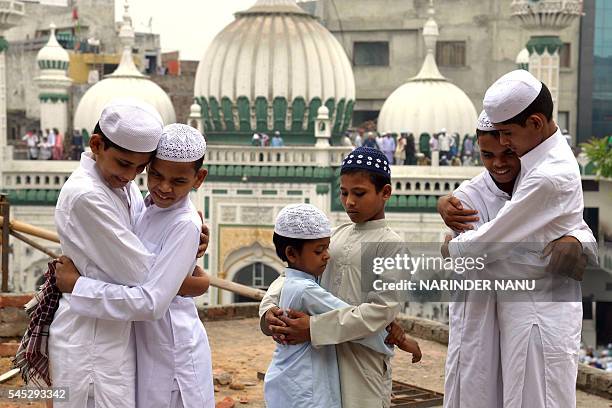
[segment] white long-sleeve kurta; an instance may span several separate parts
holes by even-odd
[[[63,253],[74,261],[75,265],[84,275],[93,279],[127,285],[137,285],[142,283],[155,259],[131,230],[143,208],[142,196],[134,183],[130,183],[123,189],[111,189],[100,176],[90,153],[83,153],[80,164],[63,186],[56,205],[55,220]],[[103,320],[77,314],[70,307],[71,294],[63,294],[50,329],[49,342],[50,372],[54,387],[69,387],[69,402],[55,401],[54,406],[81,408],[86,406],[91,383],[97,407],[131,408],[135,406],[135,382],[136,356],[131,322]]]
[[[296,345],[277,345],[265,378],[264,390],[267,408],[341,408],[340,381],[335,346],[331,345],[314,347],[308,342]],[[337,309],[348,307],[349,305],[326,291],[315,281],[315,277],[298,270],[287,268],[280,298],[279,307],[285,310],[289,309],[302,311],[313,316]],[[393,350],[383,342],[388,333],[383,329],[375,334],[353,341],[363,345],[382,355],[393,356]]]
[[[310,317],[311,344],[316,347],[335,344],[339,367],[343,408],[382,407],[390,407],[391,384],[391,363],[390,358],[352,341],[375,333],[390,324],[399,312],[403,296],[399,291],[376,291],[369,287],[362,287],[362,243],[376,243],[368,248],[371,257],[393,257],[402,250],[401,239],[382,219],[358,224],[348,223],[335,228],[332,232],[330,247],[330,259],[321,281],[321,286],[351,306]],[[269,288],[261,303],[259,312],[262,319],[266,311],[271,307],[279,304],[280,292],[285,278],[280,276]],[[384,274],[392,274],[389,280],[400,279],[396,271],[389,271]]]
[[[214,408],[214,394],[212,376],[211,354],[206,333],[201,322],[193,299],[176,295],[183,281],[194,269],[202,222],[188,196],[165,210],[148,202],[135,228],[136,235],[151,252],[158,257],[143,285],[132,287],[122,286],[86,278],[80,278],[74,288],[70,302],[72,309],[77,313],[96,318],[126,321],[137,320],[134,324],[136,337],[138,369],[138,381],[137,406],[144,408],[168,408],[175,380],[184,407]]]
[[[451,256],[480,256],[487,253],[486,263],[503,260],[495,263],[494,271],[505,278],[547,280],[550,275],[544,270],[548,260],[541,258],[542,250],[549,242],[584,228],[581,179],[575,158],[558,129],[555,134],[521,158],[521,173],[511,200],[506,203],[495,217],[476,230],[463,233],[454,239],[449,246]],[[542,398],[546,406],[575,407],[575,387],[577,371],[577,356],[580,342],[582,311],[580,288],[577,282],[572,289],[575,301],[555,302],[541,300],[552,300],[550,289],[532,292],[518,302],[515,295],[497,292],[497,312],[499,321],[504,407],[522,407],[533,402],[533,406],[540,406],[539,402],[527,401],[523,393],[528,365],[534,360],[526,358],[534,338],[538,340],[544,363],[544,394]],[[585,238],[579,238],[592,261],[595,244],[588,245]]]

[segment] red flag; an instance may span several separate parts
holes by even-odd
[[[77,7],[74,7],[72,11],[72,20],[77,20],[79,19],[78,14],[78,12]]]

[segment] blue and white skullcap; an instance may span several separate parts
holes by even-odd
[[[389,178],[391,177],[391,168],[387,158],[382,152],[376,149],[368,147],[358,147],[346,156],[342,163],[341,170],[350,169],[358,169],[380,174]]]

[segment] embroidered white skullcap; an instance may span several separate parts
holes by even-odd
[[[538,96],[542,88],[542,83],[530,73],[525,70],[520,69],[509,72],[501,77],[486,91],[483,102],[484,108],[489,118],[492,123],[501,123],[514,117],[524,111]]]
[[[156,158],[174,162],[194,162],[200,159],[205,155],[206,149],[206,143],[202,134],[197,129],[185,124],[175,123],[163,127],[162,136],[157,148]]]
[[[130,98],[124,98],[111,101],[103,110],[100,117],[99,124],[101,130],[108,139],[117,145],[130,151],[137,152],[151,152],[155,150],[161,137],[163,125],[162,118],[155,108],[148,104],[136,99]]]
[[[310,204],[305,204],[294,204],[288,205],[281,210],[278,215],[275,223],[274,232],[284,237],[299,239],[317,239],[331,237],[331,226],[330,222],[324,213],[316,207]]]
[[[487,115],[485,111],[483,110],[480,114],[477,121],[477,129],[481,131],[485,131],[488,132],[497,130],[493,124],[492,124]]]

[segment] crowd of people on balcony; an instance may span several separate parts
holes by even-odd
[[[66,146],[65,135],[60,132],[56,127],[51,129],[33,129],[26,132],[22,139],[27,149],[27,156],[29,160],[79,160],[81,154],[84,150],[84,143],[83,136],[80,131],[75,130],[69,141],[69,146]]]
[[[462,139],[457,132],[451,134],[444,128],[438,132],[430,135],[426,133],[421,134],[418,141],[412,132],[403,132],[398,135],[387,133],[380,134],[375,130],[357,129],[345,132],[340,145],[358,147],[363,146],[378,149],[385,155],[390,162],[396,165],[432,165],[432,152],[438,152],[439,165],[444,166],[480,165],[478,145],[475,141],[475,136],[465,135]]]

